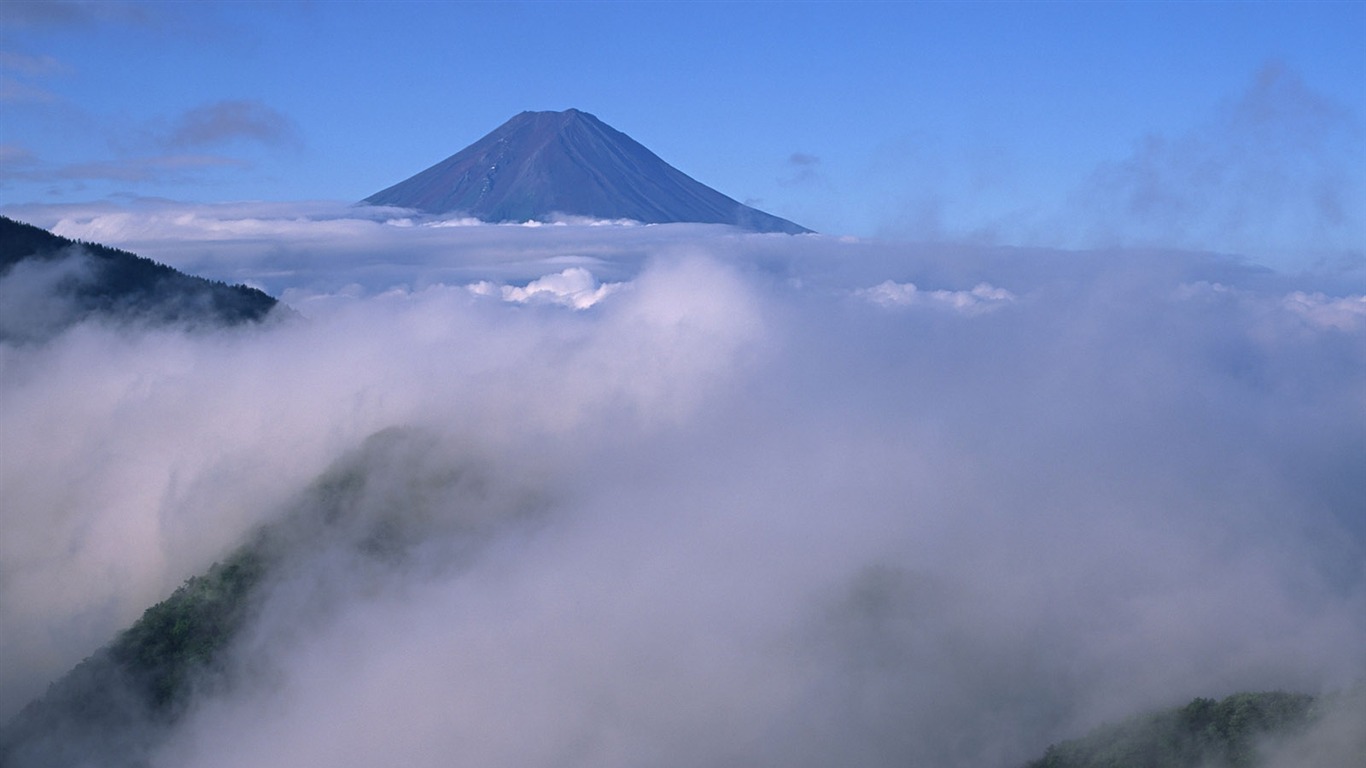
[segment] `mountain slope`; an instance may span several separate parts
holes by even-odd
[[[268,607],[292,636],[336,609],[345,589],[342,578],[314,579],[316,573],[346,574],[357,579],[356,588],[373,597],[387,573],[404,573],[403,566],[417,550],[453,569],[505,524],[539,513],[539,499],[516,491],[504,497],[478,459],[449,456],[437,437],[415,426],[381,429],[331,465],[296,500],[205,572],[188,580],[167,599],[147,609],[138,620],[53,683],[8,722],[0,722],[0,768],[39,768],[98,765],[102,768],[146,768],[151,757],[197,702],[232,691],[279,636],[253,624]]]
[[[0,766],[86,765],[92,755],[99,755],[102,764],[111,768],[139,766],[185,710],[192,690],[205,691],[224,684],[221,655],[245,622],[268,563],[259,540],[238,550],[225,563],[217,563],[203,576],[192,577],[170,597],[146,610],[135,624],[52,684],[45,693],[0,728]]]
[[[1303,731],[1317,716],[1314,698],[1307,695],[1277,692],[1235,694],[1219,701],[1199,697],[1183,707],[1138,716],[1120,723],[1103,726],[1084,737],[1049,747],[1045,756],[1028,764],[1025,768],[1253,768],[1264,764],[1258,748],[1269,737],[1290,735]]]
[[[430,213],[460,213],[492,222],[546,219],[558,214],[603,219],[630,219],[646,223],[696,222],[726,224],[761,232],[804,233],[808,229],[742,204],[678,171],[645,147],[587,113],[572,109],[561,112],[523,112],[460,152],[406,180],[364,199],[364,203],[412,208]]]
[[[41,339],[92,315],[132,322],[229,325],[262,320],[278,302],[260,290],[191,276],[135,254],[96,244],[79,242],[53,234],[40,228],[0,216],[0,298],[5,306],[0,313],[0,339]]]

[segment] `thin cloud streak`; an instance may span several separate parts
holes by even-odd
[[[32,26],[83,26],[107,23],[118,23],[144,25],[153,23],[158,16],[158,8],[143,3],[106,0],[95,2],[88,0],[12,0],[6,3],[5,13],[0,16],[0,22],[5,26],[23,27]]]

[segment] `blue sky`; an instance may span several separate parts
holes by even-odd
[[[521,110],[583,108],[637,139],[683,171],[720,191],[823,232],[922,240],[969,240],[1050,246],[1155,245],[1246,252],[1269,261],[1363,250],[1363,137],[1366,112],[1366,4],[1358,3],[302,3],[5,3],[0,19],[0,204],[60,204],[156,197],[184,201],[359,199],[453,154]]]

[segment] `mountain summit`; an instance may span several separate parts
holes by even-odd
[[[460,213],[490,222],[544,220],[557,214],[605,219],[629,219],[647,223],[695,222],[728,224],[759,232],[805,233],[805,228],[740,203],[678,171],[642,145],[588,113],[573,109],[560,112],[522,112],[467,148],[408,179],[368,197],[363,203],[411,208],[430,213]]]

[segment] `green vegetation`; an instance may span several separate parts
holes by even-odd
[[[110,661],[129,670],[142,687],[141,693],[156,712],[175,709],[188,690],[190,677],[212,668],[219,653],[233,637],[244,620],[249,596],[264,572],[263,558],[253,548],[241,550],[225,564],[216,563],[204,576],[193,577],[164,601],[145,611],[141,619],[116,639],[108,651]]]
[[[403,513],[423,505],[405,493],[437,483],[454,482],[459,476],[440,466],[435,477],[420,476],[399,489],[369,483],[371,468],[411,459],[429,448],[429,442],[405,429],[392,428],[372,435],[358,451],[323,474],[299,503],[274,522],[258,530],[249,542],[199,576],[192,577],[165,600],[146,610],[138,621],[50,686],[48,690],[0,730],[0,768],[89,765],[89,756],[98,755],[101,768],[140,768],[171,726],[184,714],[193,697],[231,686],[226,653],[258,607],[266,582],[286,564],[330,546],[382,561],[397,558],[422,536],[405,528]]]
[[[99,754],[105,766],[139,766],[159,734],[182,714],[191,691],[218,683],[223,669],[223,652],[247,617],[254,593],[267,568],[259,542],[241,549],[225,562],[215,564],[205,575],[193,577],[166,599],[145,611],[142,617],[107,646],[86,659],[50,687],[45,695],[21,711],[0,733],[0,766],[77,765],[84,755]]]
[[[1257,749],[1260,740],[1268,736],[1296,733],[1307,727],[1315,716],[1314,699],[1307,695],[1278,692],[1236,694],[1219,701],[1197,698],[1185,706],[1132,718],[1120,723],[1100,727],[1083,738],[1051,746],[1042,758],[1028,764],[1025,768],[1254,768],[1260,764]]]

